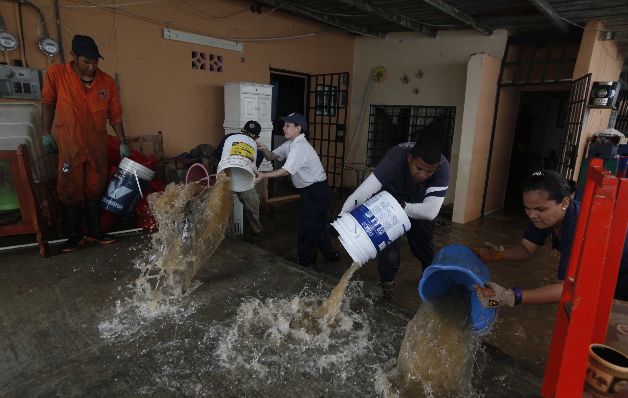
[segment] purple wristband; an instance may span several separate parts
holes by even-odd
[[[522,289],[518,287],[513,287],[512,290],[514,294],[514,304],[517,305],[521,304],[522,302],[523,297],[522,296]]]

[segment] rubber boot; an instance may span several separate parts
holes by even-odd
[[[97,242],[101,244],[109,244],[114,242],[117,240],[114,236],[103,233],[101,229],[100,218],[100,209],[98,200],[86,200],[86,209],[88,225],[88,232],[86,236],[86,239],[91,242]]]
[[[84,243],[84,239],[82,223],[82,217],[81,206],[80,204],[72,205],[67,205],[63,204],[64,216],[64,224],[68,232],[69,239],[62,245],[61,250],[62,253],[67,253],[75,251]]]

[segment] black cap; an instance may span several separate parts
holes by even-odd
[[[244,133],[252,136],[253,137],[257,137],[260,135],[261,131],[261,126],[257,121],[251,120],[247,122],[246,122],[241,130]]]
[[[307,123],[306,118],[302,114],[296,113],[292,113],[287,116],[280,118],[285,122],[292,123],[301,126],[303,132],[307,131]]]
[[[72,52],[77,56],[82,56],[86,58],[96,60],[99,58],[104,59],[100,54],[97,45],[91,37],[83,35],[75,35],[72,40]]]

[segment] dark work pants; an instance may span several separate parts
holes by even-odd
[[[304,265],[310,265],[314,260],[317,247],[325,254],[329,254],[334,250],[329,237],[326,232],[327,220],[327,212],[329,208],[331,199],[331,193],[326,181],[322,181],[297,190],[302,199],[300,210],[298,240],[298,263]]]
[[[410,219],[411,223],[411,228],[406,234],[410,248],[414,256],[419,259],[424,270],[432,263],[434,256],[433,236],[434,230],[434,221]],[[392,282],[399,271],[400,265],[400,251],[401,237],[383,250],[377,256],[378,262],[378,268],[381,282]]]

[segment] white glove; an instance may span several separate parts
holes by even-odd
[[[476,292],[483,307],[487,308],[507,306],[513,307],[515,304],[515,295],[513,289],[507,289],[493,282],[486,282],[487,287],[483,288],[479,286],[476,287]]]
[[[348,213],[354,210],[358,206],[362,204],[374,194],[382,189],[382,185],[374,174],[372,173],[349,197],[345,202],[342,208],[341,213]]]

